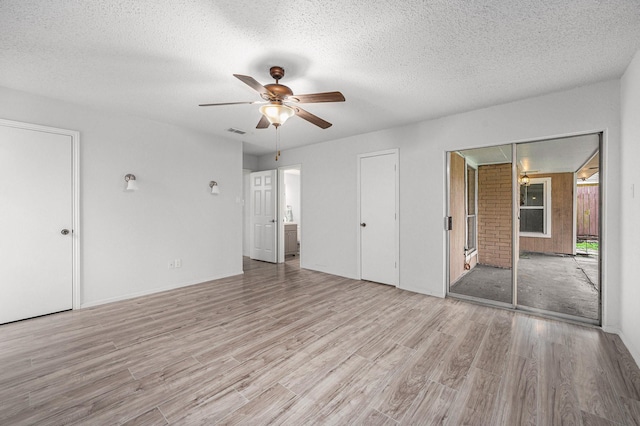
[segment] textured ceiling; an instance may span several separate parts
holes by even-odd
[[[345,2],[333,0],[264,1],[136,0],[0,0],[0,85],[107,110],[114,110],[177,124],[244,143],[245,152],[256,154],[271,152],[275,143],[275,129],[255,130],[259,115],[256,104],[201,108],[198,103],[259,100],[258,95],[231,74],[249,74],[263,84],[272,83],[267,70],[273,65],[283,65],[287,74],[281,82],[298,94],[338,90],[346,96],[346,103],[302,105],[305,109],[333,123],[333,127],[324,131],[295,116],[281,128],[282,149],[353,135],[620,77],[640,43],[640,0],[551,0],[541,1],[503,0],[469,1],[435,0],[357,0]],[[248,132],[244,135],[227,133],[229,126]]]

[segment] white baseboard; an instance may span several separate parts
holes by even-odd
[[[358,279],[360,278],[349,275],[340,273],[341,272],[332,271],[326,268],[325,265],[312,265],[310,266],[301,264],[301,269],[305,269],[309,270],[328,274],[333,275],[339,277],[351,279],[356,280],[360,280]]]
[[[635,347],[625,335],[618,327],[602,326],[602,330],[607,333],[617,334],[620,338],[628,350],[638,366],[640,366],[640,352],[639,348]]]
[[[631,354],[636,363],[637,366],[640,366],[640,352],[638,348],[634,347],[631,343],[625,336],[622,332],[617,333]]]
[[[423,289],[414,287],[398,286],[397,288],[399,289],[408,291],[425,295],[439,298],[443,298],[446,296],[443,294],[437,294],[430,292],[426,291]]]
[[[81,304],[80,308],[87,308],[101,305],[114,302],[121,301],[162,292],[204,283],[206,282],[243,274],[244,274],[244,270],[239,272],[227,274],[223,274],[219,276],[211,277],[204,279],[200,279],[188,282],[180,283],[164,287],[161,287],[127,294],[105,299],[83,303]]]

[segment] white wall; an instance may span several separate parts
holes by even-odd
[[[250,185],[250,180],[249,173],[258,169],[258,157],[254,155],[243,153],[242,165],[243,167],[243,194],[242,207],[243,223],[242,256],[250,256],[250,213],[249,209]]]
[[[300,174],[287,171],[284,172],[285,196],[285,209],[284,213],[286,214],[286,206],[290,205],[292,208],[293,222],[300,223],[301,206],[300,201]]]
[[[605,209],[607,255],[604,259],[605,310],[603,322],[606,327],[616,328],[619,324],[620,290],[620,248],[619,197],[620,175],[620,83],[615,80],[415,124],[351,137],[283,152],[277,165],[269,154],[259,158],[259,169],[267,169],[289,164],[302,164],[302,204],[305,231],[303,267],[353,278],[358,278],[357,263],[358,226],[356,191],[357,154],[399,147],[400,158],[400,288],[443,297],[445,293],[445,234],[443,223],[445,212],[445,154],[448,150],[470,148],[553,137],[570,134],[597,131],[606,131],[604,183],[608,192]]]
[[[244,153],[243,156],[243,169],[251,170],[253,171],[257,170],[258,166],[258,157],[254,155]]]
[[[242,213],[240,200],[242,196],[242,151],[238,142],[220,140],[174,126],[144,119],[104,112],[7,89],[0,87],[0,118],[80,131],[80,181],[81,302],[86,306],[242,273],[241,249]],[[125,173],[135,173],[140,190],[134,192],[123,192]],[[210,195],[208,184],[212,179],[219,183],[221,192],[218,196]],[[168,261],[181,258],[183,268],[168,270]]]
[[[640,227],[638,220],[640,209],[640,185],[638,181],[638,161],[640,153],[640,52],[638,50],[621,80],[621,109],[622,143],[621,161],[622,171],[621,189],[622,201],[622,223],[625,231],[621,234],[622,241],[621,260],[621,334],[625,343],[634,356],[636,362],[640,365],[640,279],[636,267],[637,263],[638,241],[640,241]]]
[[[243,198],[242,202],[243,218],[243,232],[242,255],[249,257],[250,255],[250,222],[251,218],[250,211],[250,195],[251,191],[250,184],[250,176],[251,170],[247,169],[243,169]],[[255,167],[257,168],[257,156],[256,159],[256,163]]]

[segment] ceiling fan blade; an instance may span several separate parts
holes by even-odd
[[[273,97],[274,95],[267,89],[252,77],[238,74],[232,74],[237,78],[252,88],[259,93],[267,95]]]
[[[255,101],[251,102],[234,102],[220,103],[200,104],[198,105],[201,106],[214,106],[231,105],[248,104],[252,104],[261,103],[258,101]]]
[[[332,124],[326,121],[315,115],[314,115],[303,109],[298,107],[294,107],[297,116],[304,119],[313,124],[324,129],[326,129],[332,126]]]
[[[287,101],[302,103],[309,103],[332,102],[344,102],[345,99],[342,93],[337,91],[329,92],[309,94],[298,95],[288,96]]]
[[[268,128],[270,124],[269,120],[263,115],[261,115],[261,118],[257,126],[256,127],[257,129],[261,129]]]

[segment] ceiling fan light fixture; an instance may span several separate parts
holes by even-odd
[[[278,103],[271,103],[261,106],[259,109],[262,114],[267,118],[270,123],[277,127],[283,124],[289,118],[295,114],[295,110],[292,108],[286,105]]]

